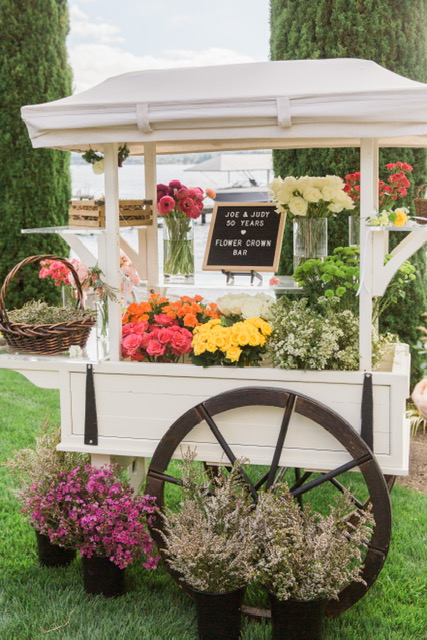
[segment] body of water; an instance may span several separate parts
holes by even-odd
[[[214,189],[229,187],[228,172],[213,172],[209,173],[199,172],[186,172],[190,165],[178,164],[158,164],[157,169],[157,182],[167,184],[172,180],[178,179],[187,186],[197,186],[203,189],[210,188]],[[98,198],[104,195],[104,176],[93,174],[92,164],[71,164],[72,188],[72,196],[85,195],[90,195]],[[119,194],[122,199],[141,199],[145,198],[144,179],[144,166],[140,164],[125,164],[119,170]],[[266,171],[255,171],[250,174],[260,184],[265,184],[266,178]],[[244,179],[244,175],[240,172],[231,172],[230,181],[233,183]]]

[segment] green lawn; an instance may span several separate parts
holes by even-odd
[[[113,600],[85,595],[82,585],[80,560],[74,561],[70,567],[63,569],[41,568],[36,557],[34,533],[19,512],[19,506],[11,490],[13,485],[7,469],[0,467],[0,640],[37,640],[49,638],[73,640],[181,640],[196,638],[195,616],[192,603],[171,580],[162,568],[151,574],[136,566],[127,570],[127,592],[123,597]],[[385,566],[373,587],[361,601],[337,619],[326,620],[324,640],[427,640],[427,495],[421,495],[397,485],[392,493],[393,513],[393,535],[391,549]],[[0,423],[1,461],[6,460],[13,450],[31,444],[36,430],[45,418],[56,423],[59,419],[59,399],[56,391],[38,389],[15,372],[0,371],[1,412]],[[242,640],[267,640],[270,636],[269,625],[245,620]]]

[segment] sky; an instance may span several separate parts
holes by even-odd
[[[82,91],[97,84],[108,77],[133,70],[234,63],[269,60],[269,0],[70,0],[70,33],[67,41],[70,61],[74,74],[74,92]]]

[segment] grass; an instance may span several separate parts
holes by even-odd
[[[0,639],[5,640],[38,640],[51,638],[57,640],[134,640],[193,640],[196,636],[195,613],[191,602],[172,581],[164,568],[150,574],[138,566],[127,569],[127,593],[120,598],[112,600],[87,595],[83,592],[80,560],[75,560],[67,569],[42,568],[36,558],[34,533],[19,512],[19,506],[12,491],[12,481],[7,470],[0,465]],[[427,640],[427,623],[425,613],[427,600],[427,497],[397,485],[392,492],[393,514],[393,532],[391,548],[386,564],[372,588],[362,600],[338,618],[325,620],[324,640]],[[57,391],[38,389],[17,373],[0,370],[0,386],[1,402],[0,423],[1,461],[5,460],[14,450],[31,444],[36,430],[45,418],[56,423],[59,419],[59,400]],[[269,624],[245,620],[242,640],[267,640],[270,636]]]

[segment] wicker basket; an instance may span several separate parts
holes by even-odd
[[[73,345],[77,345],[84,349],[91,329],[96,321],[96,316],[90,315],[78,320],[54,324],[32,325],[21,323],[14,323],[9,319],[5,305],[5,298],[8,285],[22,266],[47,259],[62,262],[71,272],[75,281],[78,296],[77,307],[83,308],[83,294],[81,284],[73,265],[65,259],[51,255],[36,255],[28,257],[15,266],[6,277],[0,292],[0,330],[9,346],[21,352],[43,355],[51,355],[66,351]]]
[[[427,198],[421,198],[420,194],[427,189],[427,184],[423,184],[417,189],[416,196],[414,200],[415,206],[415,214],[417,218],[423,218],[416,221],[420,224],[427,224]]]

